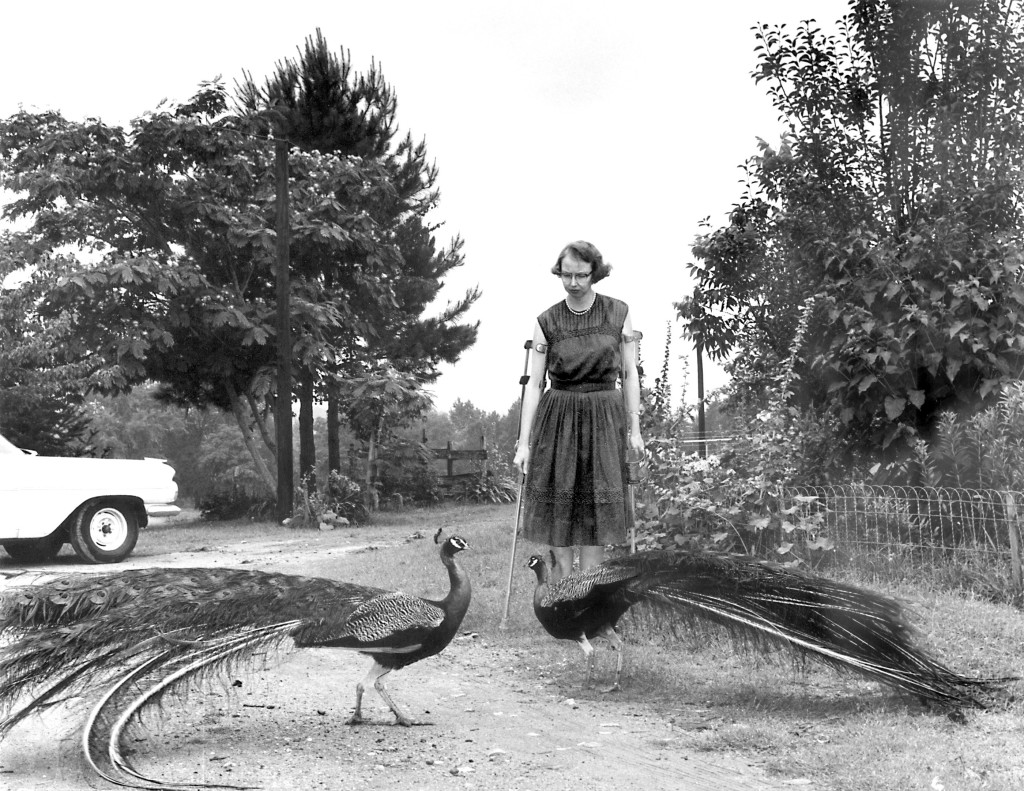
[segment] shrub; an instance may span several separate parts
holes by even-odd
[[[242,486],[217,486],[202,496],[196,503],[202,519],[213,521],[247,518],[262,519],[273,513],[275,500],[261,491],[254,491]]]
[[[746,434],[735,439],[726,452],[701,458],[681,442],[680,419],[670,416],[655,397],[651,417],[645,416],[645,437],[648,453],[649,481],[640,491],[637,531],[638,547],[675,547],[708,548],[764,555],[786,563],[817,562],[832,546],[819,516],[803,514],[793,508],[781,509],[781,487],[798,482],[811,483],[828,469],[833,426],[790,403],[795,374],[795,363],[811,310],[810,302],[803,313],[789,360],[776,373],[767,408],[740,407],[744,414],[736,421]]]
[[[451,490],[451,498],[459,502],[486,503],[509,503],[517,501],[518,491],[517,485],[504,476],[496,476],[489,473],[487,475],[459,481]]]
[[[411,503],[426,504],[437,502],[440,498],[440,493],[437,475],[431,467],[433,455],[427,444],[409,439],[393,438],[386,445],[382,445],[377,464],[375,483],[377,487],[377,497],[381,501],[399,500],[407,504]]]
[[[358,483],[340,472],[332,471],[329,475],[322,495],[324,508],[355,523],[366,523],[369,519],[369,514],[364,503],[362,488]]]
[[[309,475],[303,477],[296,489],[295,498],[296,507],[289,525],[293,527],[319,527],[322,523],[334,520],[344,520],[350,523],[366,523],[369,519],[369,511],[364,502],[363,491],[359,484],[340,472],[332,471],[323,485],[315,488],[311,485]]]

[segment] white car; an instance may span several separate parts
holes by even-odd
[[[70,543],[81,560],[90,563],[113,563],[125,559],[135,547],[141,527],[145,527],[150,517],[177,515],[181,510],[173,504],[179,494],[173,469],[161,459],[134,460],[46,457],[22,450],[0,435],[0,543],[8,555],[20,562],[45,562],[53,559],[65,543]]]

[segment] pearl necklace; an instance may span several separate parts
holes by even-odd
[[[582,310],[578,310],[574,309],[569,305],[567,299],[565,302],[567,309],[574,315],[579,316],[586,315],[593,307],[596,301],[596,296],[587,308]]]

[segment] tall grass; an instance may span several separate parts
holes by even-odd
[[[631,708],[643,707],[673,724],[678,749],[745,755],[790,778],[807,778],[817,788],[868,791],[900,789],[945,789],[949,791],[1007,791],[1024,787],[1024,711],[1019,684],[1009,686],[1006,699],[990,710],[970,713],[964,726],[880,685],[780,653],[766,657],[746,653],[725,639],[685,630],[673,635],[649,630],[640,619],[627,615],[621,624],[626,644],[624,686],[619,698]],[[438,527],[465,537],[471,548],[459,557],[473,580],[473,602],[462,628],[485,641],[495,663],[547,678],[559,694],[583,700],[607,696],[581,688],[584,669],[581,651],[572,644],[552,640],[540,629],[532,613],[533,575],[524,567],[529,554],[542,548],[520,541],[513,565],[513,592],[507,628],[501,629],[515,506],[460,505],[378,514],[373,525],[324,533],[242,523],[215,527],[162,527],[145,539],[161,544],[229,543],[252,538],[252,531],[284,540],[306,539],[324,550],[301,571],[428,595],[442,595],[448,584],[430,539]],[[1024,617],[1013,607],[946,592],[918,582],[886,587],[874,582],[871,587],[906,601],[917,617],[921,641],[958,672],[983,676],[1024,675]],[[598,673],[610,673],[613,660],[600,645]],[[348,552],[332,551],[352,546],[378,548]]]

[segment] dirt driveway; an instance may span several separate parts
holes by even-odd
[[[137,734],[134,761],[143,774],[180,784],[213,783],[272,789],[486,789],[501,790],[627,789],[636,784],[645,790],[743,791],[815,787],[806,778],[774,779],[754,764],[720,755],[689,752],[681,746],[679,725],[642,704],[610,696],[582,700],[568,699],[546,670],[532,666],[525,652],[491,646],[484,634],[461,634],[444,653],[393,675],[390,689],[413,716],[424,716],[434,724],[410,728],[393,727],[391,714],[372,691],[363,702],[370,722],[354,728],[345,724],[354,699],[354,684],[368,670],[367,658],[331,649],[296,651],[280,663],[230,679],[236,687],[216,685],[167,704],[163,715]],[[0,746],[0,788],[15,791],[75,791],[88,788],[113,788],[81,769],[77,735],[63,710],[58,710],[18,727]],[[121,566],[253,565],[273,570],[296,571],[310,560],[308,547],[302,540],[241,543],[208,551],[134,557]]]

